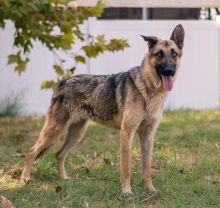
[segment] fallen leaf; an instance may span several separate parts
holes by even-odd
[[[159,144],[158,145],[158,149],[164,149],[166,146],[166,144],[161,143]]]
[[[184,172],[184,168],[182,168],[178,170],[178,173],[184,174],[185,170]]]
[[[85,168],[84,166],[86,173],[88,173],[90,172],[90,169],[87,165]]]
[[[21,143],[18,147],[18,149],[17,149],[15,154],[12,154],[13,157],[25,157],[25,153],[24,153],[22,144]]]
[[[215,180],[216,181],[211,182],[215,185],[219,185],[220,183],[220,182]]]
[[[63,191],[62,190],[61,186],[56,186],[55,189],[56,193],[61,192],[59,191]]]
[[[38,180],[42,180],[43,176],[43,173],[42,172],[38,172],[36,175],[36,177]]]
[[[18,152],[14,154],[12,154],[12,157],[25,157],[25,153],[23,152]]]
[[[101,153],[93,152],[92,160],[93,158],[93,160],[99,158],[100,158],[101,155],[99,154]]]
[[[103,158],[104,161],[106,165],[111,165],[111,160],[108,158]]]
[[[16,133],[15,137],[18,142],[20,142],[23,136],[21,132],[17,132],[19,133]]]
[[[1,203],[3,208],[16,208],[11,201],[6,198],[3,196],[1,196]]]
[[[11,165],[13,166],[5,167],[3,170],[4,173],[9,175],[14,179],[19,177],[20,176],[21,168],[17,165]]]

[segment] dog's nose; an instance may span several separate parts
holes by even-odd
[[[174,63],[173,65],[173,63],[169,61],[163,69],[161,73],[163,74],[161,75],[168,76],[174,76],[175,74],[176,69],[175,71],[176,67]]]
[[[162,73],[162,75],[167,76],[174,76],[175,74],[175,69],[169,68],[165,68]]]

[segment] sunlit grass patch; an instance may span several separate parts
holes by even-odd
[[[220,110],[207,110],[203,111],[181,110],[182,111],[165,112],[160,125],[156,134],[154,151],[153,156],[154,184],[158,192],[150,195],[142,186],[141,179],[139,139],[135,137],[133,148],[132,161],[132,188],[133,194],[130,196],[124,196],[121,192],[120,182],[119,151],[119,135],[117,130],[109,129],[92,122],[85,136],[85,139],[71,152],[66,161],[66,166],[68,174],[73,178],[68,181],[64,181],[58,178],[54,154],[58,147],[56,146],[46,155],[36,161],[32,173],[33,181],[29,184],[24,184],[19,181],[24,159],[19,153],[27,150],[35,141],[45,118],[31,117],[0,118],[0,194],[12,200],[17,207],[98,207],[124,207],[128,208],[133,207],[141,208],[152,207],[173,208],[171,207],[194,208],[220,207]]]

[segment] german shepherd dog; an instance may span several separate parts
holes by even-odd
[[[61,81],[56,87],[53,94],[51,104],[47,114],[45,123],[37,141],[26,155],[25,166],[20,179],[25,182],[30,180],[30,174],[33,163],[36,158],[47,150],[61,137],[65,136],[65,142],[56,154],[59,176],[63,179],[68,179],[64,164],[67,154],[82,138],[87,128],[89,118],[104,125],[120,129],[120,155],[121,179],[122,191],[125,193],[131,193],[130,183],[131,155],[131,151],[132,141],[136,132],[137,132],[140,138],[140,143],[142,166],[142,177],[144,185],[149,192],[155,191],[152,181],[151,174],[151,158],[154,140],[154,135],[160,119],[163,109],[164,102],[167,96],[168,92],[172,90],[177,71],[178,70],[182,53],[184,38],[184,30],[182,25],[177,25],[171,36],[170,40],[162,40],[156,37],[148,36],[142,36],[144,40],[148,43],[149,50],[144,59],[141,66],[133,68],[129,71],[110,75],[79,75],[73,76]]]

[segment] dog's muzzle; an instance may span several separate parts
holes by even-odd
[[[176,72],[176,65],[171,62],[169,62],[164,65],[160,65],[157,67],[155,68],[157,68],[157,72],[158,74],[161,79],[163,87],[165,91],[171,91],[173,87],[173,78]]]
[[[162,69],[161,70],[161,75],[164,76],[172,76],[173,77],[174,76],[176,71],[176,67],[175,64],[171,63],[170,63],[166,64],[166,66]]]

